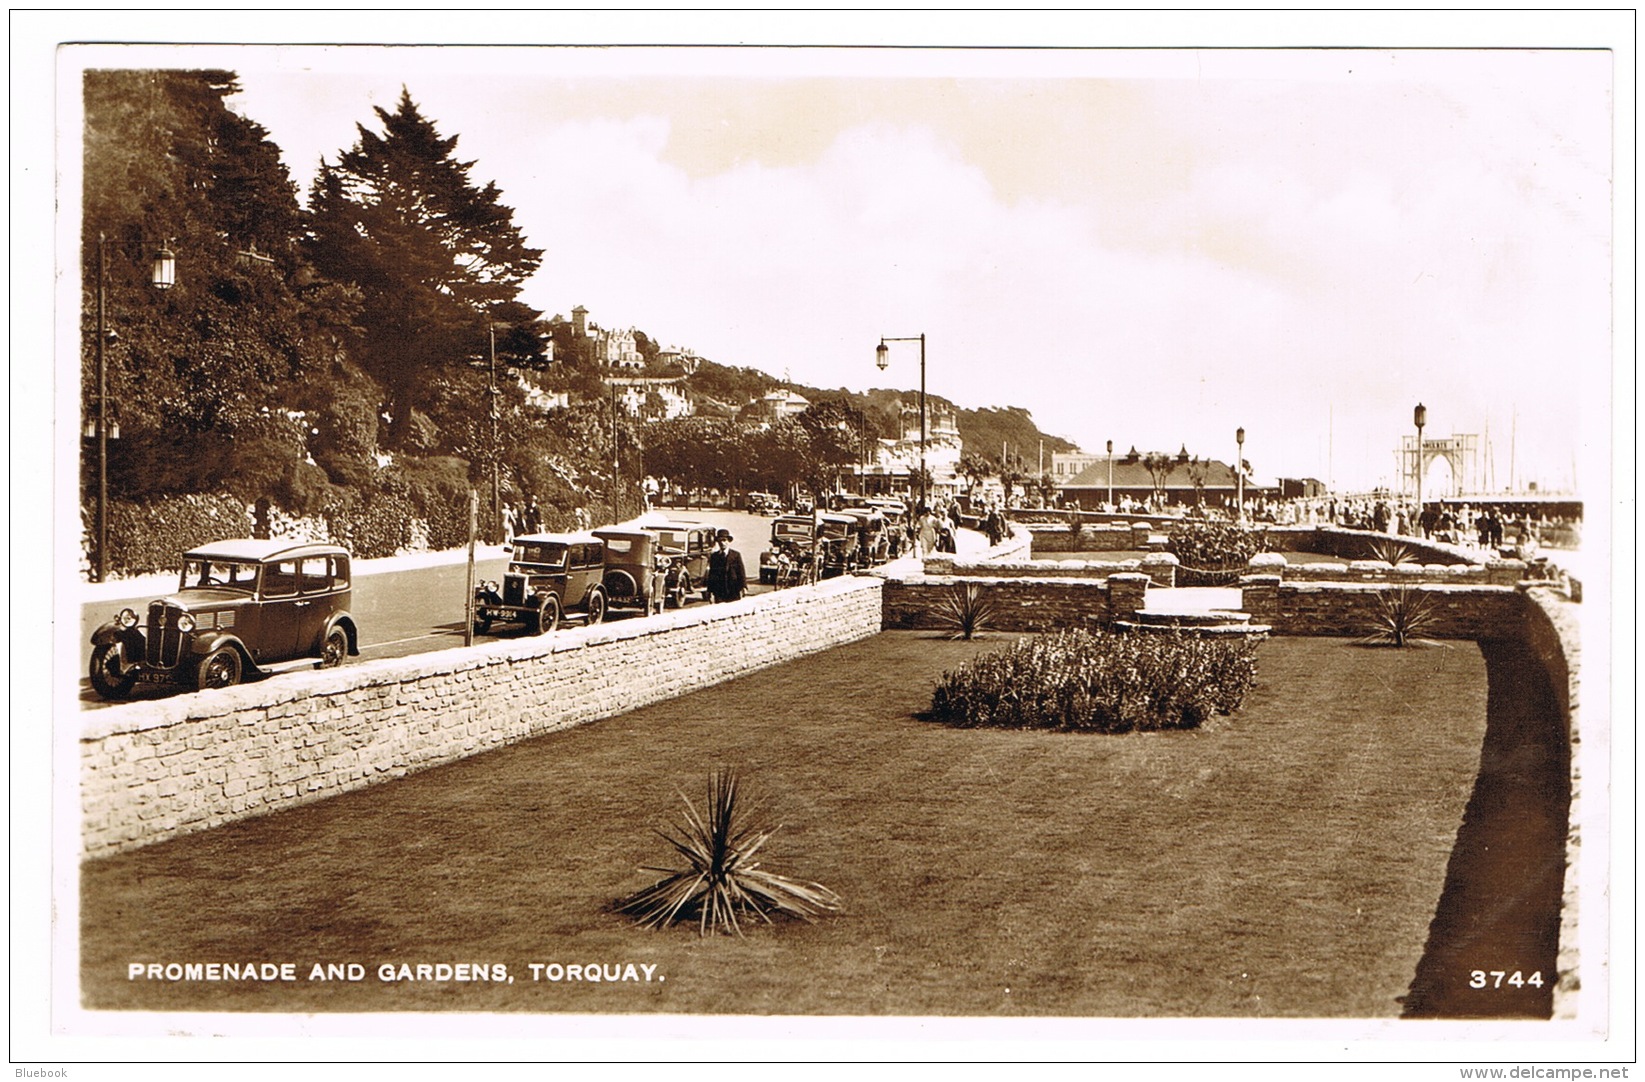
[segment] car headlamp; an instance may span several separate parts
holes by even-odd
[[[123,608],[118,614],[116,620],[120,627],[128,629],[135,626],[138,622],[138,617],[135,611],[130,608]]]
[[[179,631],[186,633],[190,632],[196,628],[196,619],[190,614],[185,612],[180,614],[177,619],[176,624]]]

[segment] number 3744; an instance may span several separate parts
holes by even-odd
[[[1505,987],[1519,988],[1524,987],[1541,988],[1545,984],[1541,971],[1535,971],[1527,975],[1518,970],[1512,971],[1501,970],[1495,971],[1473,970],[1470,975],[1469,987],[1475,989],[1497,989]]]

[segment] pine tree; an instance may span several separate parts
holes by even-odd
[[[457,137],[442,137],[403,88],[396,110],[375,109],[383,133],[358,125],[359,141],[333,164],[323,162],[311,198],[306,249],[315,266],[330,279],[356,285],[362,293],[363,364],[388,390],[390,423],[387,443],[397,449],[412,445],[414,413],[430,402],[435,377],[480,355],[489,346],[488,322],[505,318],[514,328],[541,316],[516,300],[521,286],[540,264],[542,251],[527,246],[494,182],[478,188],[469,177],[474,164],[453,158]],[[511,338],[507,344],[518,350],[523,344]]]

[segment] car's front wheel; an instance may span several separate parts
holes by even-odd
[[[334,627],[328,633],[323,644],[320,661],[320,667],[325,668],[337,667],[343,664],[348,652],[348,640],[346,630],[341,627]]]
[[[688,574],[681,572],[674,588],[670,593],[669,598],[675,608],[683,608],[686,603],[686,598],[692,588]]]
[[[199,663],[196,672],[196,687],[201,690],[230,687],[239,683],[242,669],[240,655],[233,647],[225,646],[217,649],[205,657]]]
[[[119,699],[129,695],[137,680],[136,668],[125,665],[121,647],[117,642],[96,647],[91,658],[89,675],[93,688],[102,698]]]
[[[543,634],[556,630],[560,624],[561,611],[558,599],[552,595],[547,595],[540,599],[537,606],[529,616],[529,631],[533,634]]]
[[[605,617],[607,604],[605,595],[602,590],[596,589],[590,594],[587,604],[587,624],[592,625],[601,623]]]

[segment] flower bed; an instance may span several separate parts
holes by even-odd
[[[1177,634],[1137,634],[1073,630],[1019,641],[1003,651],[978,658],[956,671],[945,673],[932,695],[931,717],[952,726],[1079,730],[1111,733],[1196,728],[1214,714],[1236,710],[1255,681],[1255,640]]]

